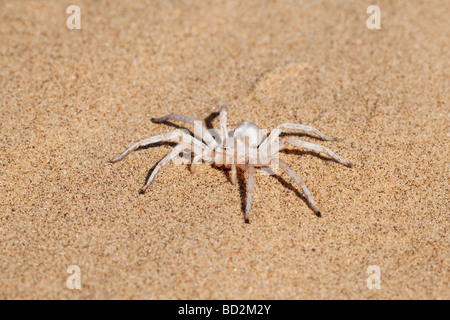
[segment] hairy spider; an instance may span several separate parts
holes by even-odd
[[[245,222],[249,223],[254,181],[255,168],[270,168],[274,163],[290,176],[295,182],[301,186],[310,207],[317,216],[322,216],[304,182],[286,163],[275,157],[278,152],[289,145],[320,153],[325,153],[336,161],[348,167],[353,165],[343,160],[331,150],[320,145],[295,139],[278,141],[279,136],[284,129],[299,130],[316,133],[322,140],[334,141],[337,139],[327,136],[312,126],[290,123],[284,123],[278,126],[267,136],[262,131],[256,124],[246,121],[239,124],[234,131],[227,132],[227,107],[222,105],[220,113],[220,131],[216,140],[210,132],[199,121],[187,116],[172,114],[166,115],[160,118],[152,119],[153,122],[160,123],[170,120],[175,120],[194,124],[196,134],[192,135],[186,130],[178,129],[174,131],[148,138],[136,143],[110,162],[114,163],[123,159],[132,152],[141,147],[164,141],[171,141],[179,143],[155,167],[145,185],[139,192],[143,193],[148,188],[161,168],[184,151],[188,151],[189,157],[194,153],[191,169],[194,173],[195,165],[204,161],[222,167],[231,168],[231,183],[236,184],[236,168],[248,171],[247,196],[245,211]]]

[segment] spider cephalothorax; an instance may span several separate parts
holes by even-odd
[[[346,166],[351,167],[350,163],[343,160],[329,149],[319,145],[295,139],[279,141],[279,135],[283,129],[301,130],[315,133],[323,140],[337,140],[323,134],[318,130],[310,126],[291,123],[285,123],[277,126],[267,137],[256,124],[246,121],[238,125],[234,131],[227,132],[227,106],[222,106],[220,114],[220,129],[218,140],[214,139],[210,131],[201,125],[201,122],[186,116],[171,114],[152,120],[157,123],[164,122],[168,120],[175,120],[192,123],[197,130],[193,137],[188,131],[178,129],[168,133],[151,137],[136,143],[110,162],[116,162],[123,159],[134,150],[147,145],[163,141],[173,141],[178,143],[171,152],[164,157],[155,167],[146,184],[141,190],[142,194],[148,188],[161,168],[184,151],[194,154],[191,170],[194,173],[195,165],[203,161],[231,169],[231,182],[236,184],[236,169],[239,168],[249,173],[247,188],[247,199],[245,211],[245,220],[248,224],[251,207],[255,168],[267,168],[273,165],[277,165],[291,177],[294,181],[300,185],[312,210],[320,217],[320,213],[309,191],[304,183],[289,166],[275,156],[279,151],[290,145],[313,151],[326,153],[336,161]]]

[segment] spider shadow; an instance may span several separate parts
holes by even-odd
[[[236,176],[238,183],[239,187],[239,191],[241,199],[241,210],[245,218],[246,199],[247,193],[247,181],[245,178],[244,172],[239,168],[236,168]]]
[[[236,169],[236,180],[239,187],[239,191],[241,200],[241,209],[244,215],[245,215],[246,200],[246,196],[247,180],[245,179],[245,175],[243,170],[238,167]],[[212,167],[219,171],[223,172],[226,178],[229,183],[232,183],[231,176],[231,169],[216,166],[212,163]]]
[[[244,171],[238,168],[237,169],[237,178],[239,186],[239,190],[241,199],[241,211],[245,217],[246,202],[247,194],[247,181],[245,178]],[[282,186],[294,192],[296,196],[300,198],[313,212],[314,210],[310,205],[306,197],[291,183],[287,181],[278,174],[271,174]],[[321,217],[321,215],[319,214],[316,216]]]
[[[282,186],[294,192],[296,196],[300,198],[314,213],[314,210],[309,203],[306,197],[291,183],[287,181],[279,175],[277,174],[273,175],[273,177],[279,181]],[[316,214],[317,217],[321,217],[320,211],[318,214]]]
[[[215,129],[212,124],[212,121],[220,115],[220,113],[218,112],[212,112],[211,114],[204,119],[206,126],[206,128],[211,130],[215,130]]]
[[[280,151],[280,152],[285,154],[302,156],[307,155],[313,156],[325,161],[330,162],[334,162],[339,163],[333,159],[329,157],[324,156],[316,152],[312,151],[307,151],[292,149],[285,149]]]
[[[325,140],[319,137],[308,133],[300,132],[283,132],[278,136],[283,137],[287,137],[292,136],[300,138],[305,137],[312,138],[316,140],[328,142],[329,141],[335,142],[340,140],[337,138],[333,138],[336,140]]]
[[[166,141],[162,141],[164,142],[159,142],[151,144],[138,148],[136,151],[149,149],[150,148],[166,145],[165,146],[175,147],[177,144],[177,143]],[[156,162],[151,169],[148,170],[144,183],[145,184],[150,177],[152,173],[156,167],[162,159],[162,158]],[[143,192],[139,191],[140,194],[142,194],[146,192]]]
[[[136,151],[140,150],[144,150],[147,149],[161,146],[165,145],[166,146],[174,147],[179,144],[169,141],[161,141],[159,142],[158,142],[146,145],[138,148]]]
[[[212,121],[220,115],[220,112],[212,112],[211,114],[204,119],[206,127],[210,132],[213,136],[217,142],[221,141],[220,135],[219,134],[212,124]]]
[[[220,112],[212,112],[211,114],[204,119],[205,124],[207,129],[208,129],[215,139],[215,140],[219,142],[221,140],[218,131],[213,127],[212,123],[216,117],[217,118],[220,114]],[[181,126],[174,123],[170,121],[156,122],[152,119],[152,122],[155,123],[160,124],[164,124],[173,127],[177,129],[183,129],[188,131],[191,136],[195,136],[193,132],[185,127],[186,126]]]
[[[152,119],[151,121],[154,123],[159,124],[163,124],[168,126],[173,127],[176,129],[183,129],[188,131],[191,136],[194,136],[193,132],[185,127],[183,126],[178,125],[170,121],[156,122]]]

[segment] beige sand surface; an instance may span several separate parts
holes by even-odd
[[[450,299],[449,192],[450,33],[448,1],[375,1],[381,8],[382,30],[367,30],[367,8],[373,2],[357,1],[12,1],[0,2],[0,298],[90,299],[94,298],[245,299],[345,299],[367,298]],[[244,224],[242,208],[245,185],[230,185],[225,172],[205,164],[192,176],[186,166],[173,164],[164,168],[146,195],[138,195],[150,169],[172,148],[167,145],[141,150],[113,165],[106,162],[138,139],[169,131],[174,127],[151,123],[150,118],[172,112],[204,119],[226,102],[229,107],[229,122],[233,127],[243,120],[250,120],[267,129],[287,121],[313,125],[340,141],[324,142],[308,137],[301,138],[327,146],[356,165],[351,169],[308,153],[291,151],[280,156],[304,179],[324,215],[318,219],[299,196],[302,192],[284,173],[277,177],[257,174],[251,225]],[[82,30],[66,29],[66,7],[75,2],[81,7]],[[70,290],[65,286],[70,264],[80,266],[82,290]],[[370,290],[366,285],[368,266],[377,264],[381,272],[381,290]]]

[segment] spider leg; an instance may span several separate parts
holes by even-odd
[[[205,142],[206,144],[212,148],[213,148],[218,145],[216,141],[207,129],[202,125],[201,124],[201,122],[191,117],[182,115],[174,114],[169,114],[158,118],[152,118],[152,121],[156,123],[160,123],[164,122],[168,120],[173,120],[190,123],[194,124],[194,129],[196,125],[196,124],[200,124],[201,126],[201,130],[202,138]]]
[[[195,156],[194,155],[193,161],[190,166],[190,169],[191,173],[195,173],[195,168],[197,164],[201,163],[203,156],[203,154],[199,154]]]
[[[191,152],[194,152],[194,157],[192,163],[191,162],[190,169],[191,173],[195,173],[195,169],[197,165],[202,163],[202,161],[204,161],[208,163],[214,163],[214,151],[210,149],[205,145],[205,148],[203,149],[196,146],[193,146],[197,148],[191,149]]]
[[[184,143],[180,143],[168,154],[158,163],[152,172],[146,183],[144,187],[140,189],[139,193],[144,193],[149,186],[150,186],[160,169],[169,163],[170,159],[171,160],[180,154],[183,150],[183,149],[189,147]]]
[[[287,145],[291,145],[320,153],[320,152],[325,153],[331,157],[337,162],[342,164],[347,167],[352,167],[352,164],[340,158],[339,156],[329,149],[323,146],[316,144],[299,140],[284,140],[276,144],[271,148],[270,152],[272,155],[280,150],[284,149]]]
[[[208,148],[204,143],[194,137],[193,137],[186,133],[181,130],[176,130],[168,133],[147,138],[136,143],[123,152],[120,156],[119,156],[109,162],[114,163],[123,159],[127,156],[132,152],[141,147],[151,144],[163,141],[170,141],[170,140],[174,141],[179,142],[180,138],[182,138],[184,142],[193,144],[197,146],[204,147]]]
[[[319,210],[315,204],[311,194],[307,188],[303,181],[286,163],[279,159],[272,158],[273,162],[277,161],[279,166],[298,184],[300,185],[303,191],[307,198],[308,203],[311,208],[317,216],[321,217],[321,214]]]
[[[234,162],[231,166],[231,182],[233,185],[236,184],[237,178],[237,174],[236,165]]]
[[[222,141],[223,141],[228,137],[227,122],[227,107],[228,106],[224,105],[221,107],[220,116],[220,133]]]
[[[249,223],[250,221],[250,213],[252,202],[252,197],[254,186],[254,175],[255,171],[253,165],[249,164],[248,167],[249,174],[248,178],[247,187],[247,197],[245,211],[245,223]]]
[[[308,132],[312,132],[318,135],[322,140],[335,141],[338,139],[331,137],[327,136],[317,129],[311,126],[307,125],[298,124],[292,123],[284,123],[279,125],[278,125],[262,143],[261,142],[260,148],[263,149],[272,144],[277,140],[284,129],[287,129],[300,130]]]
[[[287,129],[299,130],[308,132],[312,132],[318,135],[322,140],[334,141],[338,140],[336,138],[327,136],[317,129],[311,126],[307,125],[298,124],[292,123],[284,123],[277,126],[276,129],[284,130]]]

